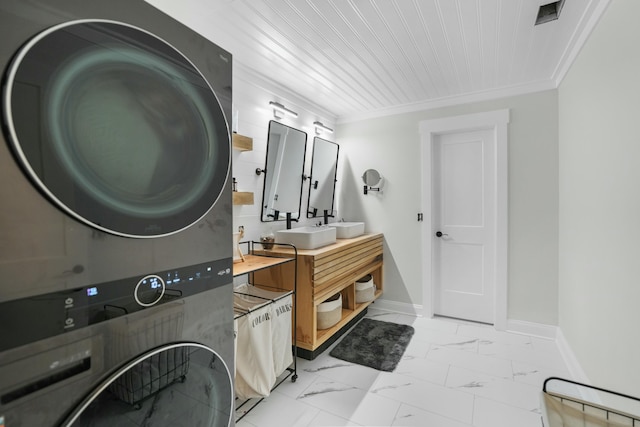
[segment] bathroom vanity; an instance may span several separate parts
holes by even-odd
[[[318,249],[306,250],[299,249],[297,257],[297,336],[298,356],[308,359],[313,359],[344,333],[364,314],[367,307],[383,293],[383,234],[377,233],[363,235],[348,239],[338,239],[336,243]],[[317,306],[339,293],[342,295],[342,314],[340,320],[333,326],[327,329],[317,329]],[[280,287],[292,286],[290,278],[292,265],[285,264],[265,270],[256,272],[256,280],[263,284],[278,283]],[[361,303],[356,303],[356,281],[370,274],[376,287],[373,300]],[[287,251],[278,249],[278,253],[285,257]]]

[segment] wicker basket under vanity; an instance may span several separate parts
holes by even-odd
[[[375,294],[376,287],[375,286],[372,275],[369,274],[357,280],[355,285],[356,291],[356,302],[357,304],[373,301]]]
[[[338,293],[317,306],[317,329],[327,329],[335,325],[341,320],[342,314],[342,295]]]

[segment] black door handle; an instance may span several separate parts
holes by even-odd
[[[437,231],[436,234],[437,238],[438,237],[448,236],[448,234],[445,234],[440,231]]]

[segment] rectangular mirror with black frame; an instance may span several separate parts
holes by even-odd
[[[272,221],[285,220],[289,213],[291,220],[298,220],[300,216],[307,137],[307,133],[272,120],[269,124],[265,169],[256,171],[265,174],[262,200],[261,221],[266,222]]]
[[[337,170],[339,150],[339,145],[333,142],[325,140],[315,136],[313,146],[310,182],[309,188],[307,218],[324,217],[326,223],[327,217],[334,216],[334,208],[335,190],[337,179]]]

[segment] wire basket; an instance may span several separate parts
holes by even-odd
[[[110,386],[110,391],[119,399],[138,408],[142,401],[154,395],[177,381],[184,381],[189,369],[190,352],[184,346],[165,350],[145,359],[118,377]]]
[[[557,377],[550,377],[544,382],[542,403],[543,409],[542,419],[544,427],[607,427],[640,426],[640,398],[589,385]]]

